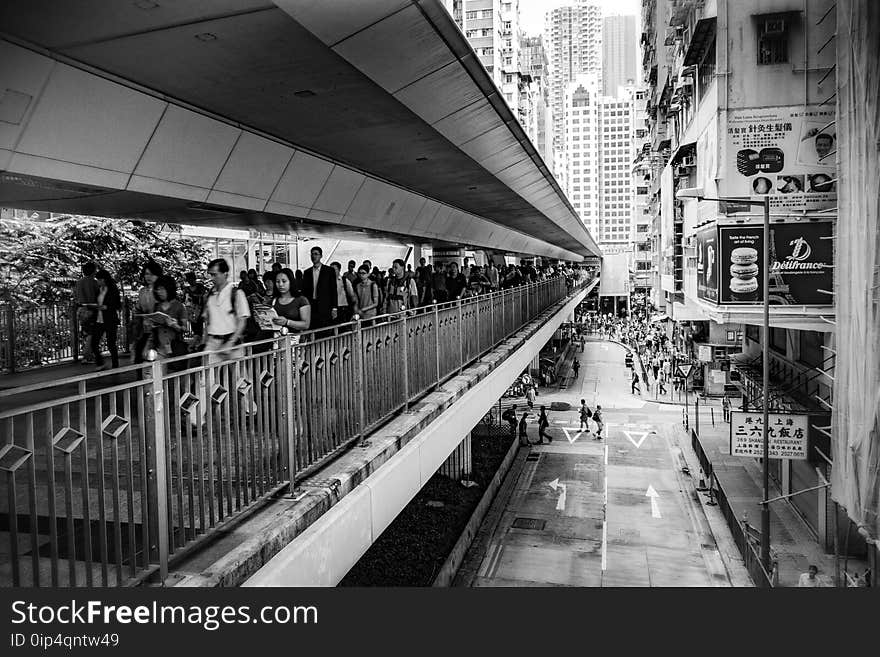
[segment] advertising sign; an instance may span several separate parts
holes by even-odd
[[[718,228],[719,260],[719,289],[717,297],[719,304],[754,304],[763,301],[762,274],[764,269],[763,254],[763,225],[751,225],[749,226],[722,226]]]
[[[837,148],[836,127],[832,123],[836,115],[833,108],[816,106],[729,109],[726,139],[726,173],[721,184],[721,195],[737,197],[759,197],[770,194],[771,207],[800,210],[826,209],[836,206],[835,159],[833,152]]]
[[[794,460],[807,460],[809,415],[769,413],[768,429],[769,453],[770,458]],[[730,431],[730,455],[735,456],[754,457],[759,458],[763,457],[763,411],[752,412],[736,411],[731,410]]]
[[[718,243],[716,225],[700,231],[696,234],[697,260],[697,297],[714,303],[718,303],[718,271],[719,267],[718,256]]]
[[[832,297],[819,290],[831,290],[833,285],[833,258],[832,225],[828,222],[771,223],[769,288],[770,303],[774,305],[830,305]],[[718,304],[755,304],[763,301],[763,227],[759,225],[743,226],[719,226],[718,231],[718,254],[719,264],[718,287]],[[700,298],[712,300],[708,292]]]
[[[697,345],[697,359],[702,362],[711,362],[713,359],[713,347],[710,345]]]

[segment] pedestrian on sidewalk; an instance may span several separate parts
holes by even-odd
[[[665,384],[666,375],[661,372],[657,381],[658,388],[660,394],[665,395],[667,392]]]
[[[581,405],[579,410],[580,426],[580,430],[589,430],[589,420],[593,415],[589,408],[588,408],[584,399],[581,399]]]
[[[538,424],[539,439],[539,443],[543,444],[544,437],[548,438],[548,442],[552,442],[552,437],[545,432],[549,426],[549,421],[546,412],[546,406],[542,405],[540,408],[540,412]]]
[[[533,384],[526,387],[525,395],[528,407],[531,412],[533,410],[536,393],[536,388]]]
[[[522,416],[519,421],[519,434],[520,444],[525,446],[529,445],[527,430],[527,425],[526,421],[529,416],[529,412],[524,412]]]
[[[823,585],[817,576],[818,570],[817,566],[813,565],[809,565],[807,573],[802,573],[799,578],[797,587],[822,587]]]
[[[728,397],[725,395],[722,402],[723,417],[723,421],[729,422],[730,416],[730,403]]]
[[[631,394],[635,394],[637,390],[640,396],[641,395],[640,384],[640,378],[633,366],[631,385]]]
[[[574,359],[572,366],[574,374],[575,379],[577,379],[579,373],[580,365],[578,360]]]
[[[602,431],[604,427],[604,423],[602,417],[601,410],[601,406],[597,404],[596,410],[593,412],[592,417],[593,421],[595,422],[597,427],[596,432],[596,440],[602,440]]]
[[[515,438],[516,437],[517,417],[516,410],[517,408],[516,403],[502,413],[502,420],[506,421],[509,424],[511,432],[511,436]]]

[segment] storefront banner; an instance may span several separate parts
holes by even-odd
[[[718,303],[718,272],[719,266],[717,229],[714,225],[699,231],[696,235],[697,261],[696,269],[697,275],[697,297],[714,303]]]
[[[769,458],[803,460],[807,460],[809,415],[768,413],[768,426]],[[763,458],[763,411],[749,412],[732,410],[730,424],[730,455],[736,456]]]
[[[771,224],[769,287],[770,304],[775,305],[801,305],[830,306],[833,298],[821,290],[830,291],[833,285],[833,259],[832,226],[830,222],[801,222]],[[761,303],[763,299],[763,225],[723,226],[718,227],[719,288],[718,303],[739,305]],[[708,290],[702,298],[711,300]]]
[[[771,197],[771,207],[798,210],[815,210],[836,207],[835,158],[833,152],[837,147],[836,128],[834,124],[835,112],[833,108],[816,106],[729,109],[727,116],[727,129],[725,151],[726,172],[720,184],[721,195],[731,197]]]

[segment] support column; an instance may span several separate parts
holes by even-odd
[[[441,466],[439,470],[440,473],[452,479],[457,481],[469,479],[472,471],[471,438],[471,433],[469,432],[462,441],[455,449]]]

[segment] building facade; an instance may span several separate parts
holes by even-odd
[[[529,124],[535,122],[533,104],[535,92],[529,74],[522,69],[521,40],[519,21],[519,0],[444,0],[444,5],[458,24],[482,64],[491,75],[497,87],[525,130],[529,131]]]
[[[621,95],[621,87],[635,86],[638,82],[637,54],[638,50],[637,40],[636,15],[613,15],[604,17],[603,24],[602,55],[603,77],[603,92],[605,96],[617,97]]]
[[[695,385],[711,395],[738,390],[745,405],[763,404],[759,361],[765,338],[769,343],[772,392],[766,394],[771,409],[805,414],[812,418],[807,461],[771,459],[771,473],[785,495],[819,485],[817,471],[830,473],[828,432],[829,412],[834,402],[832,384],[835,369],[833,276],[835,264],[834,241],[837,230],[837,185],[834,51],[820,46],[835,36],[834,21],[827,19],[834,0],[809,0],[795,5],[784,0],[642,0],[642,65],[648,91],[646,111],[650,144],[640,153],[642,166],[651,173],[646,196],[661,280],[656,300],[670,318],[669,331],[676,334],[683,356],[699,364]],[[790,497],[791,502],[825,547],[832,546],[835,510],[826,489]],[[734,200],[768,198],[771,206],[770,261],[764,263],[762,210]],[[770,336],[761,336],[764,292],[770,297]],[[724,201],[681,199],[678,194],[682,189]],[[770,269],[769,290],[763,290],[762,272]]]
[[[602,66],[602,7],[593,0],[578,0],[573,5],[553,9],[547,12],[545,19],[544,42],[549,64],[550,82],[549,86],[551,107],[553,116],[553,146],[557,153],[557,160],[561,161],[564,148],[564,105],[569,85],[582,75],[594,75],[601,86]]]

